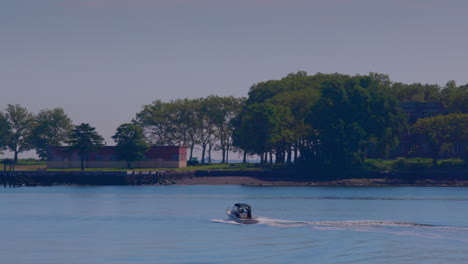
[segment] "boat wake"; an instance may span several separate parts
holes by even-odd
[[[416,223],[409,222],[395,221],[367,220],[330,221],[295,221],[258,217],[259,223],[256,225],[265,225],[274,228],[290,228],[305,227],[313,230],[330,231],[336,230],[363,232],[369,232],[386,233],[395,235],[421,237],[427,238],[444,239],[456,240],[468,243],[468,227],[440,226]],[[243,225],[228,219],[224,220],[216,219],[210,221],[214,222],[228,224]]]
[[[265,224],[272,227],[283,228],[295,227],[306,226],[314,228],[321,229],[320,227],[335,227],[339,228],[362,227],[366,226],[371,227],[384,226],[382,227],[399,226],[421,226],[431,227],[432,225],[421,224],[408,222],[394,221],[368,220],[360,220],[338,221],[296,221],[284,220],[265,218],[259,218],[260,224]]]
[[[302,227],[302,226],[315,228],[322,229],[318,227],[338,227],[345,228],[350,227],[367,226],[371,227],[374,226],[411,226],[430,227],[434,225],[432,225],[413,223],[409,222],[393,221],[366,220],[335,221],[297,221],[274,219],[268,218],[258,217],[259,224],[263,224],[272,227],[281,228]],[[213,219],[212,222],[232,224],[241,224],[229,219],[222,220],[220,219]]]
[[[211,222],[220,223],[231,224],[242,225],[242,224],[229,219],[222,220],[220,219],[215,219],[211,220]]]

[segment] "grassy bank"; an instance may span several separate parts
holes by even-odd
[[[370,159],[366,161],[366,170],[371,171],[415,171],[436,169],[439,170],[461,170],[468,169],[468,165],[461,159],[449,159],[439,160],[436,166],[434,166],[431,159],[425,158],[399,158],[390,160],[380,159]],[[183,168],[136,168],[130,169],[136,171],[172,170],[180,171],[201,170],[206,171],[210,170],[233,171],[250,171],[277,170],[287,168],[293,168],[290,166],[272,164],[268,164],[264,166],[252,163],[236,163],[228,164],[215,163],[196,166],[191,166]],[[46,169],[46,161],[39,161],[32,159],[21,159],[15,166],[16,170],[27,171],[43,170],[54,171],[80,171],[80,168],[66,169]],[[127,168],[86,168],[85,171],[127,171]]]
[[[439,160],[435,166],[432,162],[432,159],[426,158],[398,158],[390,160],[378,159],[372,159],[366,160],[366,169],[374,171],[408,171],[429,170],[433,169],[442,170],[459,170],[468,169],[468,164],[461,159],[447,159]]]

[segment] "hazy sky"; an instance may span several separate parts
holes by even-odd
[[[449,79],[461,84],[468,83],[468,0],[229,0],[0,0],[0,109],[4,110],[7,104],[20,104],[36,114],[40,109],[62,107],[76,125],[84,121],[96,127],[110,145],[117,126],[131,120],[144,104],[149,104],[156,99],[167,101],[172,99],[203,97],[213,94],[223,96],[246,96],[250,86],[257,82],[284,77],[288,73],[303,70],[310,74],[338,72],[348,74],[386,73],[395,81],[445,84]]]

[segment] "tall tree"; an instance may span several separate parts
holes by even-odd
[[[117,155],[122,159],[127,162],[127,168],[131,169],[131,163],[135,161],[141,160],[145,158],[145,152],[149,149],[149,145],[145,141],[143,129],[135,124],[126,123],[119,126],[116,133],[112,138],[117,143],[116,148]]]
[[[72,128],[72,123],[71,119],[67,116],[62,108],[56,108],[51,110],[48,109],[42,110],[37,114],[35,118],[30,140],[38,155],[43,160],[47,158],[47,150],[48,146],[60,146],[64,142],[65,142]]]
[[[5,117],[8,122],[11,129],[11,133],[8,139],[7,145],[8,149],[14,153],[14,162],[16,163],[18,159],[18,154],[22,152],[30,150],[33,147],[30,143],[29,139],[33,125],[34,116],[26,109],[17,104],[13,105],[9,104],[5,111]]]
[[[318,74],[314,76],[307,76],[306,72],[300,71],[298,72],[289,74],[280,80],[274,80],[258,83],[251,87],[249,93],[249,97],[246,101],[245,106],[241,112],[239,117],[234,120],[235,127],[234,130],[235,145],[250,153],[253,151],[249,145],[251,133],[257,133],[251,130],[254,126],[244,123],[251,121],[252,116],[250,112],[259,110],[258,106],[262,105],[266,106],[269,105],[274,108],[274,117],[262,119],[267,122],[273,121],[276,132],[271,135],[267,152],[276,154],[276,163],[291,162],[293,148],[297,159],[299,146],[304,142],[305,132],[310,126],[304,123],[305,113],[318,98],[319,94],[317,87],[323,80],[330,77],[322,74]],[[266,123],[262,125],[269,127]]]
[[[92,127],[87,123],[83,123],[79,125],[75,125],[71,132],[67,141],[68,145],[69,145],[68,149],[71,151],[76,151],[80,157],[81,165],[81,170],[84,170],[84,162],[87,156],[90,151],[94,151],[102,147],[104,141],[103,137],[99,135],[94,127]]]
[[[222,97],[211,95],[206,100],[206,109],[210,122],[214,127],[214,137],[217,143],[216,145],[216,149],[221,151],[222,159],[221,163],[227,163],[227,158],[229,149],[232,143],[232,133],[233,129],[231,121],[238,115],[245,99],[243,98],[226,97]]]
[[[380,89],[378,83],[369,76],[355,76],[324,83],[322,96],[311,111],[309,121],[318,131],[320,146],[319,156],[324,166],[344,169],[353,168],[359,168],[362,164],[365,157],[366,147],[370,142],[378,146],[380,150],[386,154],[390,148],[397,144],[398,136],[405,123],[404,117],[400,111],[398,103],[395,98]]]
[[[163,146],[168,145],[172,145],[173,138],[171,137],[174,133],[174,125],[171,119],[172,112],[171,111],[170,104],[160,100],[156,100],[151,103],[153,104],[145,105],[141,108],[143,108],[136,116],[135,122],[139,125],[144,128],[148,141],[153,145],[158,145]]]
[[[172,135],[174,143],[184,146],[188,146],[190,150],[190,158],[192,158],[195,146],[198,142],[195,135],[195,131],[197,123],[196,118],[197,101],[195,100],[184,98],[186,99],[178,99],[170,102],[171,106],[171,122],[173,129]]]
[[[196,108],[194,109],[195,115],[195,129],[194,133],[198,143],[201,147],[202,156],[201,160],[201,164],[204,164],[207,152],[210,145],[214,144],[216,139],[214,135],[215,128],[211,118],[209,114],[209,101],[206,97],[197,99]]]
[[[266,103],[262,103],[260,104],[253,104],[245,107],[239,117],[235,120],[236,128],[233,134],[234,144],[238,146],[248,153],[260,155],[262,162],[266,162],[265,153],[272,151],[272,148],[274,137],[278,131],[281,122],[279,112],[279,108],[272,104]]]

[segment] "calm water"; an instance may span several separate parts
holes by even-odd
[[[33,263],[37,264],[102,263],[195,263],[341,263],[406,263],[468,263],[468,188],[390,188],[284,187],[208,186],[150,186],[146,187],[56,187],[10,188],[0,189],[0,263]],[[236,202],[247,202],[253,206],[255,216],[260,217],[260,223],[255,225],[240,225],[227,220],[224,209]]]

